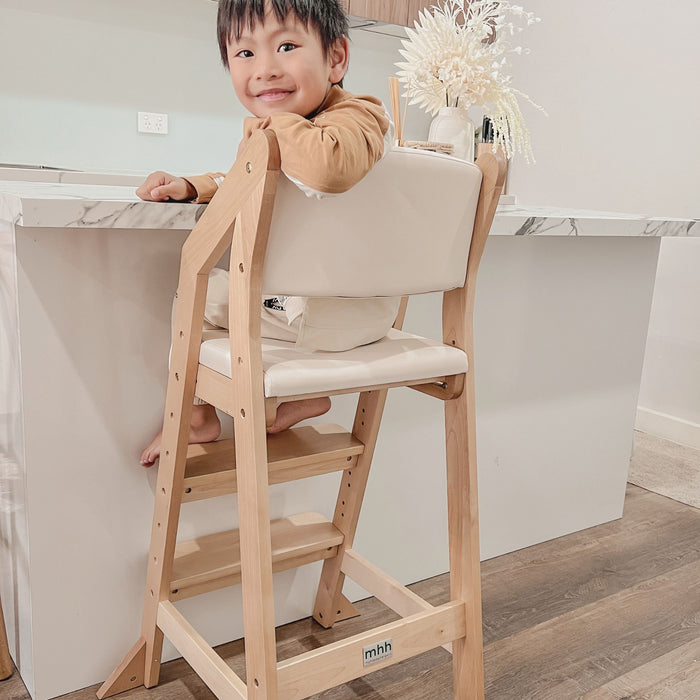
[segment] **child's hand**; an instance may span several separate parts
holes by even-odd
[[[157,171],[150,174],[145,181],[136,191],[137,196],[146,201],[183,201],[196,198],[197,193],[193,186],[184,178],[173,176],[167,173],[161,171]]]

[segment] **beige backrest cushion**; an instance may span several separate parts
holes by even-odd
[[[363,180],[346,193],[319,199],[309,198],[284,176],[280,176],[264,270],[263,293],[302,296],[345,296],[350,297],[395,296],[446,290],[463,286],[482,174],[476,165],[445,155],[405,148],[398,148],[387,153]]]

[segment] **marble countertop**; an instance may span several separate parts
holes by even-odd
[[[16,180],[0,181],[0,220],[27,227],[163,229],[186,230],[191,229],[199,217],[204,206],[188,203],[161,203],[143,202],[135,194],[133,186],[55,182],[28,182]],[[603,212],[523,205],[503,205],[498,208],[492,229],[492,235],[583,236],[700,236],[700,226],[696,220],[653,217],[616,212]]]
[[[24,227],[164,229],[188,230],[194,226],[204,206],[187,203],[163,203],[145,202],[136,197],[134,186],[50,182],[0,181],[0,220],[9,221]]]
[[[602,236],[652,236],[656,237],[685,236],[700,236],[700,225],[697,219],[683,219],[667,217],[654,217],[618,212],[596,211],[525,205],[499,205],[490,235]]]

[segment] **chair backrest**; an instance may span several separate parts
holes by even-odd
[[[398,148],[388,153],[361,182],[346,193],[317,199],[308,197],[284,176],[279,179],[267,248],[263,277],[263,293],[303,296],[343,296],[347,297],[398,296],[454,289],[464,284],[468,257],[482,177],[477,165],[444,155],[407,148]]]

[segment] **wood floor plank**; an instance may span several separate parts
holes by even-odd
[[[499,700],[513,700],[578,697],[700,636],[700,560],[674,571],[640,583],[602,600],[582,607],[491,644],[485,648],[488,693]],[[576,679],[576,695],[572,695],[572,679]],[[522,693],[525,686],[529,693]]]
[[[597,600],[601,600],[639,582],[700,560],[700,518],[697,510],[632,486],[628,492],[634,496],[626,501],[623,520],[612,522],[484,562],[482,568],[485,643],[492,642]]]
[[[0,697],[3,700],[29,700],[29,696],[16,668],[14,674],[4,681],[0,681]],[[94,700],[94,697],[90,700]]]
[[[684,645],[633,670],[586,694],[582,700],[687,700],[700,698],[700,636]]]
[[[635,431],[634,448],[628,478],[630,482],[647,489],[700,509],[700,462],[697,458],[697,450],[690,447],[659,439],[651,435]]]

